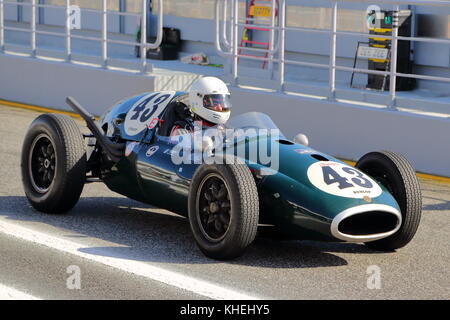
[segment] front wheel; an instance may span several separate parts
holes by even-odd
[[[36,118],[32,123],[26,135],[23,145],[21,159],[22,180],[25,193],[31,205],[39,211],[53,214],[63,213],[73,208],[80,196],[84,185],[86,173],[86,155],[82,135],[75,121],[67,116],[59,114],[43,114]]]
[[[418,228],[421,219],[422,203],[422,197],[419,182],[416,176],[415,171],[408,161],[402,155],[388,151],[380,151],[366,154],[357,162],[356,167],[376,179],[388,189],[397,202],[401,210],[402,218],[402,222],[398,231],[394,234],[386,238],[371,242],[364,243],[369,247],[376,250],[387,251],[391,251],[405,246],[412,240]]]
[[[191,183],[188,205],[190,226],[195,239],[201,251],[208,257],[221,260],[233,259],[241,255],[254,239],[256,234],[259,216],[259,204],[257,188],[253,177],[248,167],[244,164],[203,164],[196,170]]]

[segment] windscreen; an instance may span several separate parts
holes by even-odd
[[[259,112],[249,112],[233,117],[225,124],[226,128],[241,129],[247,128],[266,129],[279,129],[269,116],[263,113]],[[283,135],[280,130],[280,135]]]

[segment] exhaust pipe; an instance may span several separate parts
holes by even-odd
[[[102,130],[95,121],[94,115],[92,115],[85,109],[72,97],[66,97],[66,103],[85,120],[87,126],[94,136],[104,151],[113,162],[118,162],[122,156],[125,148],[125,143],[116,143],[112,142],[109,138],[104,135]]]

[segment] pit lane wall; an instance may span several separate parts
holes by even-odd
[[[241,88],[230,88],[232,93],[233,115],[253,111],[258,111],[269,114],[287,137],[291,138],[300,132],[308,135],[311,147],[329,154],[351,160],[356,160],[367,152],[380,149],[396,151],[406,156],[419,172],[450,177],[450,119],[363,106],[328,101],[293,95],[288,95]],[[161,85],[156,76],[135,74],[125,72],[99,69],[85,66],[0,54],[0,99],[64,110],[71,110],[65,104],[65,97],[70,95],[74,97],[91,112],[98,115],[118,100],[144,91],[185,89],[192,79],[170,77],[171,81]]]
[[[101,115],[106,108],[123,99],[144,92],[166,90],[183,90],[189,87],[192,82],[200,76],[187,73],[181,73],[176,76],[172,74],[164,74],[160,75],[135,73],[124,71],[103,69],[89,65],[64,63],[57,61],[38,59],[15,55],[0,54],[0,99],[18,102],[50,108],[72,111],[65,101],[66,96],[75,97],[83,106],[96,115]]]

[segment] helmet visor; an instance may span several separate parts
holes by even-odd
[[[230,95],[228,94],[211,94],[209,95],[204,95],[203,99],[203,103],[204,107],[210,110],[218,112],[229,112],[231,108]]]

